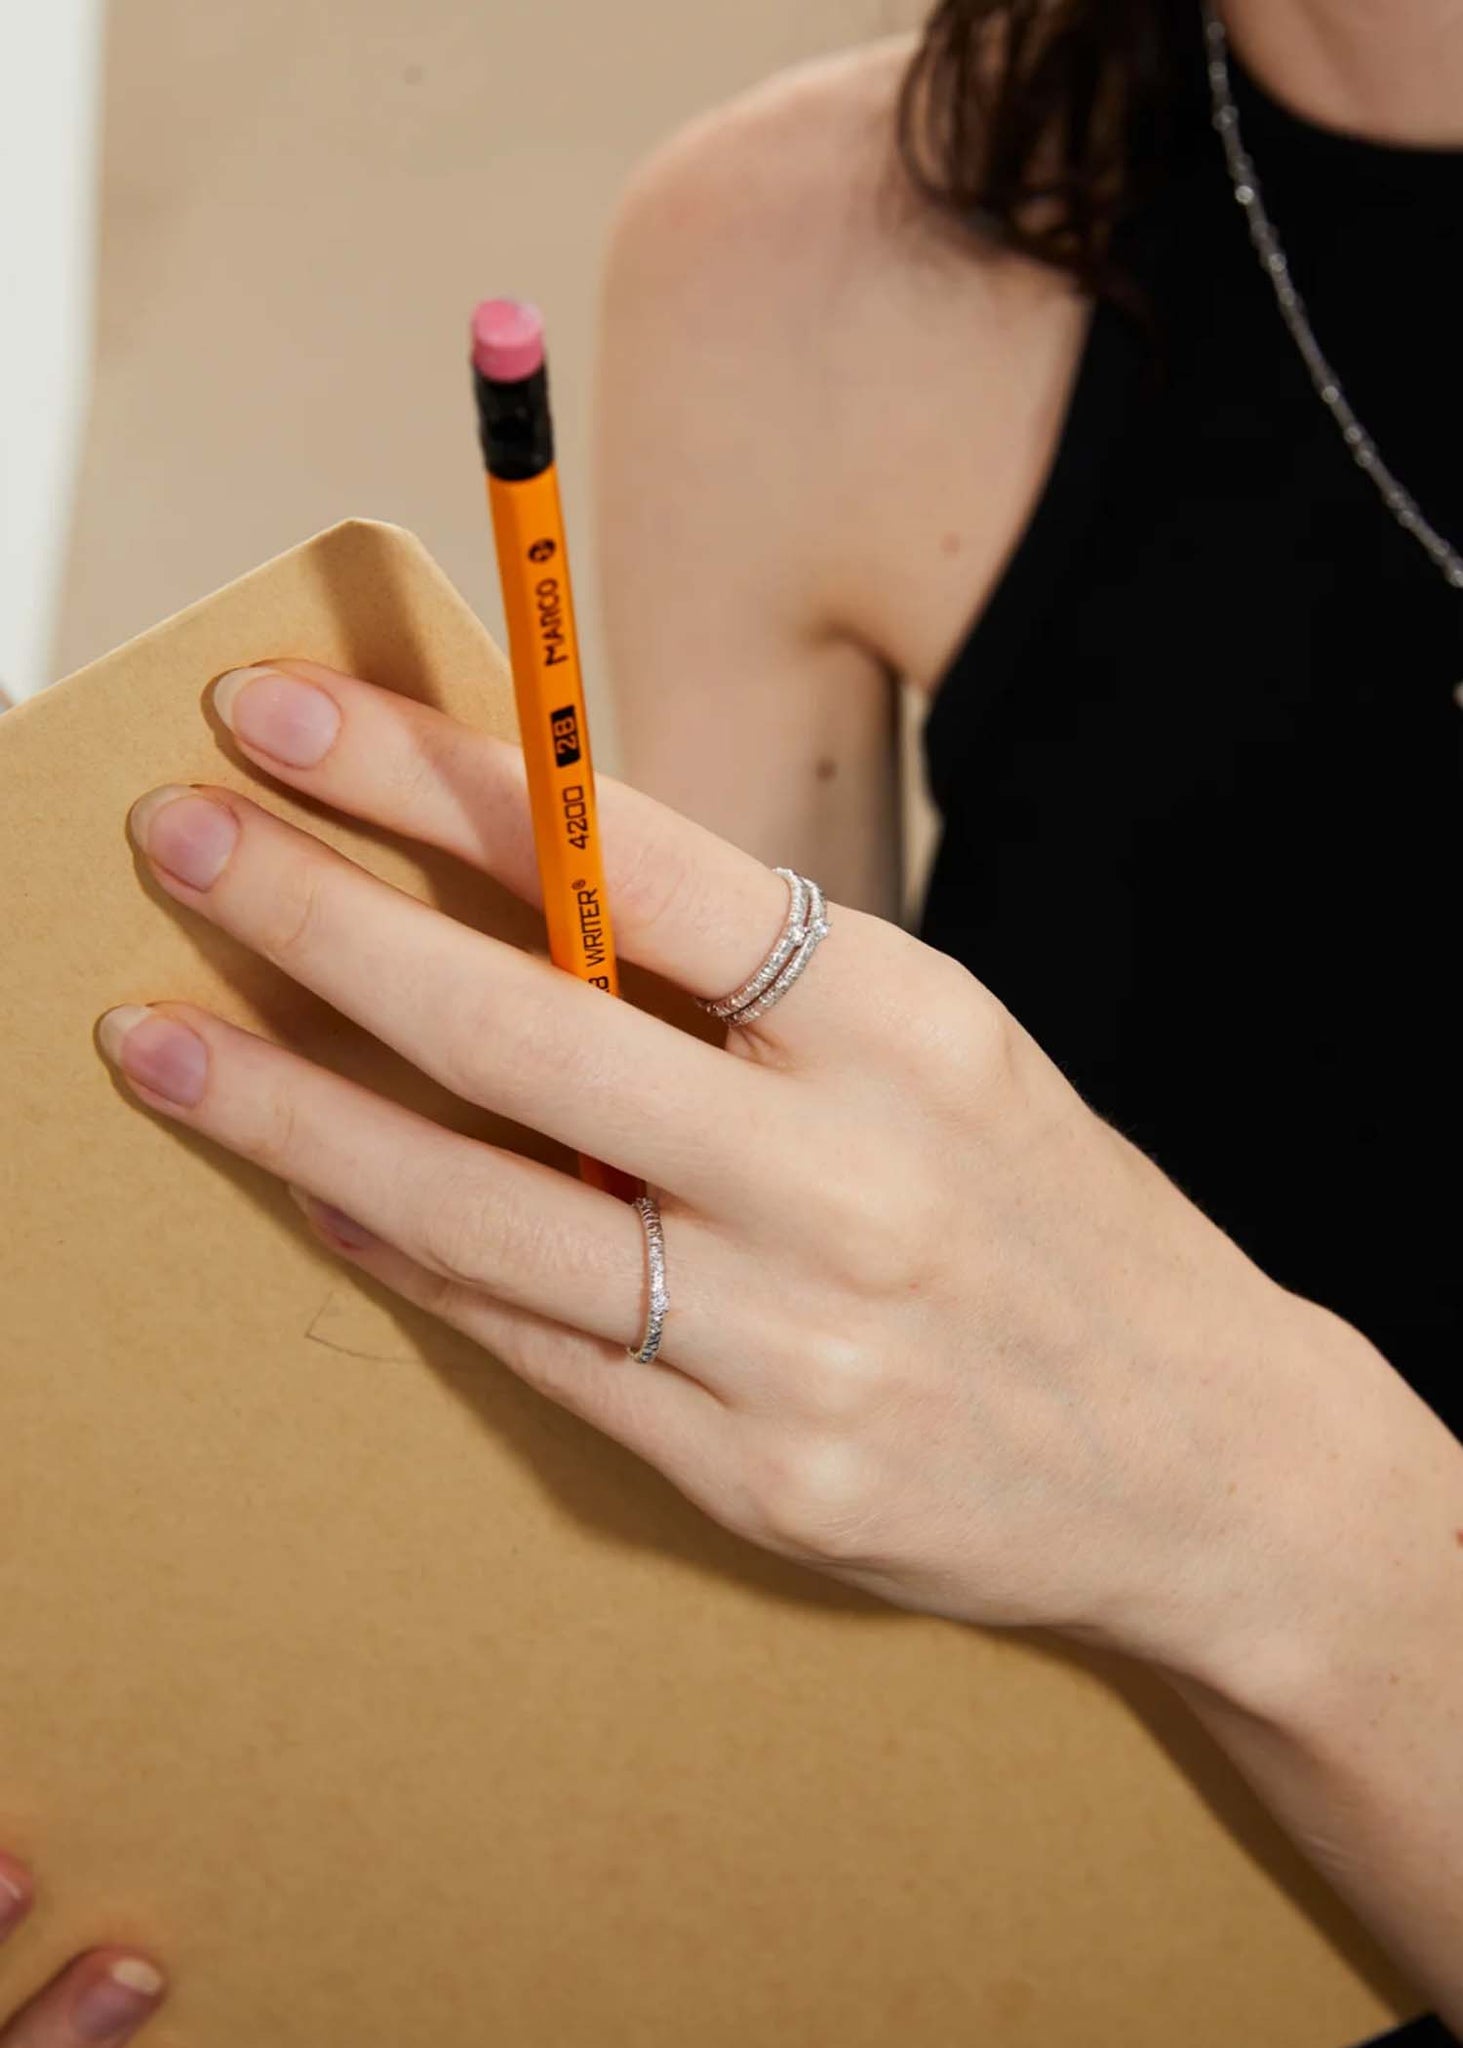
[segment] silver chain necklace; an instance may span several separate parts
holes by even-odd
[[[1281,243],[1265,208],[1255,167],[1243,144],[1229,70],[1227,34],[1212,0],[1202,0],[1207,50],[1207,66],[1214,125],[1220,136],[1235,197],[1243,209],[1251,240],[1273,288],[1280,313],[1302,357],[1317,394],[1329,410],[1355,463],[1371,480],[1395,520],[1418,541],[1450,585],[1463,590],[1463,557],[1428,521],[1411,495],[1385,464],[1376,445],[1353,411],[1339,380],[1316,340]],[[1463,708],[1463,684],[1455,684],[1453,698]]]

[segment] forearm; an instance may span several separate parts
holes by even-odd
[[[1294,1839],[1454,2030],[1463,2032],[1463,1447],[1398,1380],[1393,1405],[1381,1401],[1358,1440],[1354,1460],[1327,1452],[1309,1483],[1313,1495],[1286,1527],[1314,1526],[1320,1537],[1307,1601],[1259,1619],[1252,1657],[1229,1652],[1231,1667],[1212,1680],[1168,1675]],[[1328,1338],[1348,1368],[1355,1363],[1355,1333],[1333,1324]],[[1381,1394],[1381,1377],[1363,1359],[1362,1386]]]

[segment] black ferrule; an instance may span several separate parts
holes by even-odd
[[[526,481],[543,473],[554,462],[553,432],[548,403],[546,368],[542,366],[528,377],[511,383],[488,380],[474,364],[474,380],[483,457],[489,474],[506,481]]]

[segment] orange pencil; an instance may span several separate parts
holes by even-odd
[[[551,959],[583,980],[618,997],[619,982],[600,845],[590,744],[548,399],[542,318],[534,306],[501,298],[478,305],[472,322],[474,383],[538,862]],[[643,1191],[639,1180],[590,1156],[580,1154],[580,1178],[629,1202]]]

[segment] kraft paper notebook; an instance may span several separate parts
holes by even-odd
[[[1133,1667],[886,1610],[723,1535],[647,1467],[524,1389],[491,1358],[337,1266],[270,1180],[125,1103],[91,1043],[94,1018],[111,1003],[171,996],[207,1004],[438,1114],[572,1169],[557,1147],[442,1099],[393,1057],[140,881],[123,829],[130,801],[163,780],[245,785],[371,866],[520,944],[544,950],[540,917],[479,877],[311,812],[229,755],[199,709],[208,679],[228,666],[290,652],[329,661],[511,734],[512,686],[487,634],[409,535],[359,521],[317,537],[0,720],[0,1142],[0,1841],[36,1864],[44,1896],[31,1924],[0,1953],[0,2011],[93,1942],[138,1940],[171,1966],[174,1998],[143,2038],[161,2048],[386,2048],[455,2042],[490,2048],[1132,2048],[1340,2048],[1418,2006],[1172,1696]],[[716,1029],[677,991],[627,969],[626,995],[689,1030]]]

